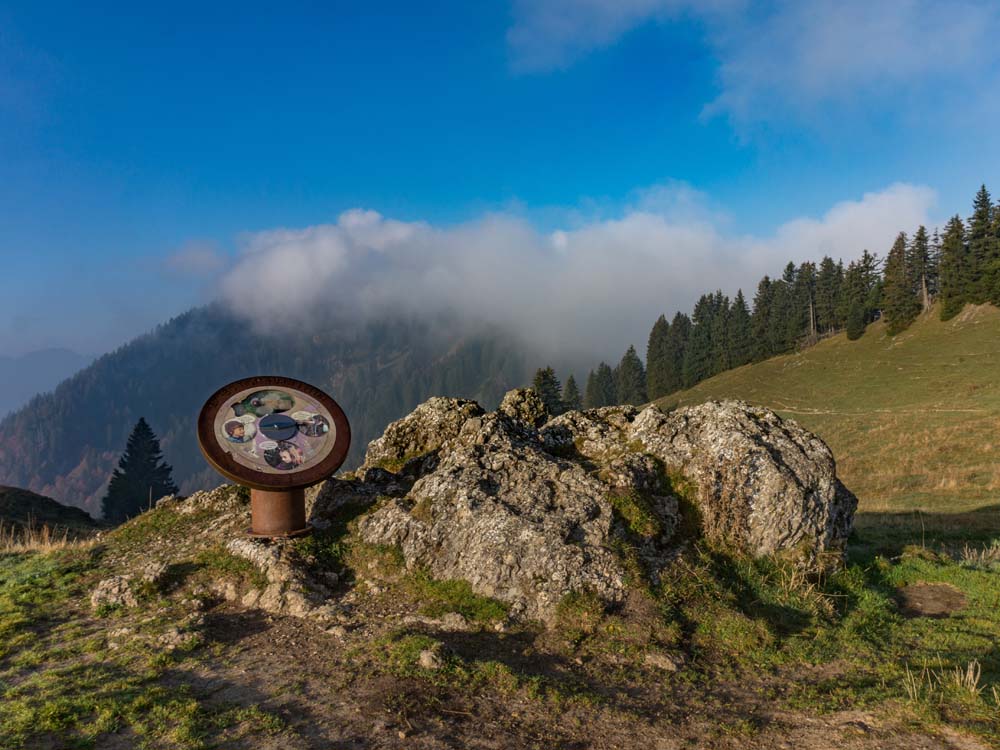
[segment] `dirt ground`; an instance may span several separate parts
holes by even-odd
[[[271,750],[374,748],[472,748],[488,750],[503,748],[713,748],[823,750],[882,748],[886,750],[989,750],[983,743],[946,729],[934,736],[912,733],[902,718],[859,711],[843,711],[821,715],[776,709],[773,699],[783,689],[772,680],[753,684],[686,685],[673,673],[650,680],[648,675],[607,675],[606,666],[573,663],[533,652],[526,637],[480,632],[447,632],[416,626],[441,641],[449,652],[467,660],[490,658],[539,675],[584,682],[604,698],[597,705],[535,699],[516,692],[466,691],[429,677],[392,677],[358,653],[350,633],[335,636],[309,621],[270,615],[223,605],[207,613],[204,629],[207,642],[199,657],[182,661],[168,679],[191,687],[210,702],[258,706],[281,717],[289,728],[275,736],[220,740],[220,747],[250,747]],[[827,675],[803,673],[798,679],[818,679]]]

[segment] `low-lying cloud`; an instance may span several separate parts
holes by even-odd
[[[595,219],[561,231],[541,231],[523,217],[497,212],[457,226],[441,227],[422,222],[399,222],[369,210],[349,210],[332,223],[297,229],[279,229],[248,235],[233,268],[222,277],[219,293],[231,308],[266,329],[307,326],[320,315],[362,320],[392,315],[426,316],[450,313],[471,324],[485,322],[502,325],[554,359],[615,358],[632,342],[642,353],[650,325],[658,315],[690,310],[699,294],[719,288],[731,296],[741,287],[750,302],[760,276],[779,274],[787,261],[819,260],[825,253],[848,262],[867,248],[884,254],[897,232],[925,223],[936,196],[930,188],[898,183],[881,191],[835,205],[820,218],[796,218],[781,225],[770,237],[729,234],[724,218],[692,205],[694,192],[677,185],[642,192],[639,202],[616,217]]]

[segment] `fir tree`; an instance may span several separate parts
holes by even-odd
[[[650,400],[655,400],[669,393],[671,364],[668,359],[668,352],[670,332],[668,323],[665,316],[661,315],[654,324],[650,333],[648,341],[646,363],[646,384],[647,394]]]
[[[126,449],[112,475],[107,492],[102,501],[102,514],[105,520],[117,524],[122,523],[147,509],[160,498],[177,493],[178,489],[172,479],[170,466],[164,462],[158,440],[144,418],[140,418],[127,441]]]
[[[965,230],[962,220],[956,215],[947,223],[941,245],[940,280],[941,320],[948,320],[959,313],[968,299],[968,277],[967,250],[965,240]]]
[[[854,338],[860,336],[867,321],[865,311],[866,300],[868,295],[865,278],[865,273],[858,261],[851,261],[845,273],[839,308],[839,314],[845,322],[845,326],[849,326],[852,312],[856,307],[860,312],[860,318],[861,332],[858,331],[858,323],[856,319],[852,330],[857,334]]]
[[[664,381],[665,393],[672,393],[683,388],[683,366],[685,353],[690,335],[691,321],[685,313],[677,312],[670,325],[666,344],[665,359],[667,366]]]
[[[753,347],[750,314],[742,290],[739,290],[729,312],[729,326],[728,326],[730,366],[739,367],[751,361],[753,354]]]
[[[684,387],[690,387],[711,375],[713,370],[712,324],[713,324],[714,303],[711,295],[702,295],[694,307],[692,318],[692,324],[683,362],[683,381]]]
[[[933,272],[929,276],[929,290],[932,297],[936,297],[940,291],[940,269],[942,245],[941,235],[936,227],[930,243],[930,266]]]
[[[925,312],[931,305],[931,291],[934,285],[935,266],[931,253],[930,243],[925,226],[921,225],[918,229],[907,249],[906,256],[907,271],[920,302],[922,308]],[[888,275],[888,263],[886,272]]]
[[[865,323],[871,322],[877,318],[882,306],[882,286],[881,263],[876,254],[872,254],[866,248],[862,255],[859,266],[865,291],[864,304]]]
[[[772,296],[769,321],[766,334],[769,340],[770,356],[787,352],[791,350],[794,344],[794,338],[789,338],[789,332],[794,329],[794,322],[797,316],[793,287],[783,278],[772,282],[771,287]]]
[[[576,382],[574,376],[570,374],[564,384],[562,396],[563,411],[573,411],[580,410],[582,406],[581,396]]]
[[[907,255],[907,238],[905,232],[900,232],[889,253],[885,267],[884,280],[884,314],[888,335],[894,336],[909,326],[919,313],[920,303],[914,289],[914,284],[908,272]]]
[[[789,339],[794,343],[804,334],[810,343],[814,343],[817,336],[816,312],[815,305],[816,283],[816,268],[813,262],[803,262],[795,274],[794,295],[796,315],[790,322]]]
[[[840,327],[840,322],[837,312],[843,277],[843,265],[834,263],[831,257],[825,256],[821,261],[817,275],[815,296],[816,326],[818,331],[829,333]]]
[[[616,391],[613,373],[610,367],[605,362],[601,362],[595,371],[590,372],[584,396],[584,405],[587,409],[614,405],[616,397]]]
[[[551,415],[557,415],[562,413],[561,386],[552,367],[546,367],[536,370],[533,382],[533,387]]]
[[[989,301],[996,306],[1000,306],[1000,202],[993,209],[993,225],[992,232],[995,251],[993,260],[986,269]]]
[[[596,408],[605,404],[598,403],[600,400],[595,371],[591,370],[588,374],[584,392],[583,405],[585,409]]]
[[[648,401],[645,388],[646,380],[645,372],[642,362],[638,357],[634,346],[630,346],[616,369],[616,383],[617,403],[622,404],[641,405]]]
[[[730,334],[729,330],[730,318],[730,304],[728,299],[719,289],[712,299],[712,322],[711,333],[712,351],[711,368],[707,376],[711,376],[729,369],[733,366],[730,348]]]
[[[773,303],[773,290],[772,283],[769,277],[765,275],[759,283],[753,304],[753,310],[751,318],[752,352],[752,361],[760,361],[772,356],[770,329]]]
[[[846,332],[848,340],[856,340],[862,336],[866,327],[864,307],[861,302],[856,301],[851,303],[848,309],[846,324]]]
[[[968,220],[967,245],[966,286],[967,302],[978,304],[988,301],[990,296],[993,267],[998,255],[997,240],[993,233],[993,206],[991,196],[983,184],[974,199],[973,214]]]

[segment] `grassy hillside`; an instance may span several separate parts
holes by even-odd
[[[1000,310],[990,306],[968,307],[955,319],[942,323],[934,309],[897,337],[888,337],[881,322],[870,326],[862,338],[852,342],[841,334],[806,350],[726,372],[660,402],[662,406],[684,405],[720,398],[739,398],[773,408],[823,437],[833,449],[841,478],[860,498],[862,510],[870,512],[913,510],[961,512],[999,503],[1000,488]]]
[[[24,530],[35,531],[48,527],[55,535],[64,534],[74,537],[78,535],[87,535],[98,529],[100,525],[81,509],[63,505],[51,499],[23,489],[0,485],[0,552],[5,541],[14,541]]]

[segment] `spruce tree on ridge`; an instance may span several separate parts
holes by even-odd
[[[574,376],[570,374],[564,384],[562,396],[562,405],[563,411],[574,411],[582,409],[581,395],[575,380]]]
[[[640,405],[646,403],[648,400],[645,388],[646,380],[645,372],[642,362],[638,357],[634,346],[630,346],[616,369],[617,403],[622,404]]]
[[[908,271],[907,256],[908,243],[905,232],[900,231],[888,255],[884,273],[884,314],[887,333],[893,337],[909,326],[919,313],[920,303],[916,294],[913,281]]]
[[[551,415],[557,415],[563,413],[563,403],[561,393],[561,386],[552,367],[548,366],[537,370],[535,374],[532,386],[539,396]]]
[[[112,475],[107,492],[102,501],[102,517],[112,523],[119,524],[150,508],[159,498],[179,492],[172,479],[172,467],[164,462],[158,440],[146,421],[140,417],[128,439],[125,451]]]

